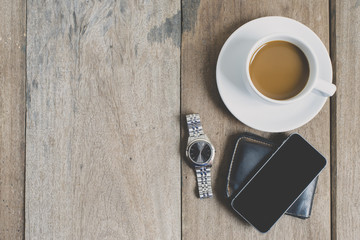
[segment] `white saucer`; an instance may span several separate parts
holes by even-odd
[[[240,27],[229,37],[222,48],[218,58],[216,72],[217,84],[220,95],[223,101],[231,113],[239,120],[245,124],[255,129],[268,132],[283,132],[292,130],[305,124],[317,115],[325,103],[327,98],[317,93],[313,92],[303,99],[293,103],[281,105],[266,102],[259,97],[251,94],[245,85],[245,81],[241,81],[241,64],[245,64],[246,58],[252,45],[259,39],[267,35],[278,33],[287,33],[300,38],[312,47],[315,53],[315,56],[320,64],[318,76],[324,80],[332,82],[332,65],[326,48],[316,34],[310,29],[304,25],[292,19],[281,17],[263,17],[249,22]]]

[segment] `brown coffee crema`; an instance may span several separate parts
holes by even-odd
[[[269,98],[277,100],[285,100],[294,97],[302,91],[306,85],[309,78],[310,69],[308,61],[305,55],[300,48],[289,42],[283,41],[270,41],[260,46],[254,53],[251,58],[249,66],[249,71],[251,80],[258,91]]]

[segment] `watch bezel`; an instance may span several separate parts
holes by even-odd
[[[215,149],[211,142],[208,140],[204,138],[197,138],[188,143],[186,150],[186,156],[191,162],[193,164],[197,166],[206,166],[211,165],[215,155]],[[194,143],[202,141],[203,141],[209,144],[211,151],[211,155],[208,161],[207,161],[203,163],[199,163],[195,162],[190,158],[189,153],[190,148]]]

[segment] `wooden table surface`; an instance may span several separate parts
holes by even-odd
[[[78,1],[2,0],[0,12],[0,239],[282,239],[360,239],[360,0],[303,0],[238,0],[176,0],[133,0]],[[318,182],[311,218],[306,221],[284,215],[268,234],[261,234],[235,216],[229,209],[224,198],[224,187],[226,172],[237,135],[245,131],[273,138],[281,138],[284,134],[269,134],[249,128],[232,116],[223,103],[216,88],[215,67],[220,49],[232,32],[245,23],[255,18],[273,15],[286,16],[300,21],[317,33],[327,48],[332,59],[337,92],[311,122],[296,130],[326,156],[328,163]],[[218,151],[212,171],[215,197],[209,201],[197,199],[195,173],[186,162],[184,152],[187,136],[184,115],[193,112],[200,113],[205,130]]]

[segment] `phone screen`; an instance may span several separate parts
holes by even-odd
[[[286,211],[320,172],[326,166],[326,159],[314,148],[298,134],[293,134],[287,139],[269,159],[265,164],[254,176],[237,195],[233,200],[231,204],[234,210],[238,212],[242,217],[261,232],[267,232],[272,226]]]

